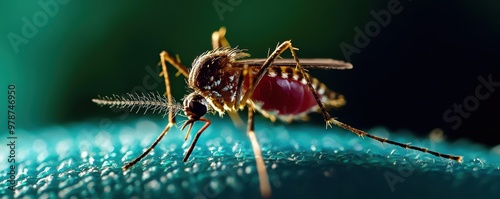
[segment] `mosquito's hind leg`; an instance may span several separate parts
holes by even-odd
[[[328,88],[325,84],[320,82],[318,79],[309,77],[309,74],[306,74],[311,81],[311,83],[312,87],[316,90],[319,95],[317,96],[321,96],[321,100],[323,103],[327,108],[331,108],[338,109],[344,106],[345,106],[346,102],[344,97],[343,95],[333,91]],[[294,73],[301,73],[300,76],[303,76],[303,71],[299,70],[294,70]]]
[[[331,117],[329,113],[326,110],[325,105],[321,101],[319,97],[318,92],[312,85],[309,76],[305,73],[303,68],[300,64],[299,60],[290,42],[288,49],[289,48],[297,65],[297,69],[301,71],[303,76],[307,82],[308,85],[324,117],[327,126],[331,126],[333,124],[344,129],[356,134],[361,137],[365,136],[378,141],[382,143],[387,143],[408,149],[411,149],[431,154],[435,156],[442,157],[447,159],[451,159],[462,163],[462,156],[457,156],[446,154],[441,153],[429,150],[426,148],[419,147],[401,143],[376,136],[366,133],[366,132],[350,126],[335,119]]]

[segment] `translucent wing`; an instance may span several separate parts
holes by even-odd
[[[338,60],[322,58],[314,58],[312,59],[300,59],[300,64],[306,69],[319,69],[328,70],[335,69],[339,70],[348,69],[352,69],[353,67],[351,63],[346,62]],[[243,64],[254,67],[258,67],[262,66],[266,59],[262,59],[247,59],[239,60],[236,62]],[[273,65],[280,66],[291,66],[295,67],[296,63],[294,59],[276,59],[273,63]]]

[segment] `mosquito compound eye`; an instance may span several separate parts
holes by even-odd
[[[208,107],[207,109],[206,99],[202,96],[194,92],[185,97],[183,103],[186,115],[190,117],[198,118],[198,119],[207,113]]]
[[[198,101],[192,100],[191,100],[188,105],[189,108],[191,112],[195,115],[199,117],[201,117],[207,113],[207,109],[206,105],[203,104]]]

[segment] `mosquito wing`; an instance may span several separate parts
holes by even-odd
[[[300,59],[300,64],[306,69],[319,69],[328,70],[335,69],[339,70],[348,69],[352,69],[353,67],[351,63],[346,62],[338,60],[322,58],[315,58],[313,59]],[[236,62],[247,65],[253,67],[261,67],[267,59],[243,59]],[[273,63],[273,65],[280,66],[291,66],[295,67],[296,63],[294,59],[288,58],[286,59],[276,59]]]

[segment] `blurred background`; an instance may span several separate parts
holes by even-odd
[[[160,51],[165,50],[179,55],[185,65],[189,65],[196,56],[211,48],[210,34],[222,26],[228,27],[227,37],[232,45],[245,49],[255,58],[263,57],[280,42],[291,39],[300,50],[297,55],[302,58],[322,57],[349,60],[355,68],[349,71],[309,71],[333,90],[345,94],[347,101],[346,107],[330,112],[342,121],[363,129],[384,126],[392,130],[405,129],[424,136],[436,128],[442,129],[449,140],[465,138],[491,146],[500,144],[500,127],[497,122],[499,112],[500,86],[482,87],[479,94],[487,96],[478,100],[476,88],[482,85],[480,78],[500,82],[499,62],[500,2],[492,1],[376,1],[334,1],[310,2],[232,0],[129,2],[125,3],[107,2],[45,1],[2,1],[0,7],[0,60],[1,72],[0,103],[3,111],[7,106],[7,86],[14,83],[17,93],[17,127],[31,131],[42,127],[88,121],[93,118],[107,117],[114,120],[153,116],[130,116],[123,112],[117,113],[93,104],[90,99],[103,95],[150,91],[164,92],[164,83],[156,77]],[[174,96],[179,101],[186,92],[185,80],[179,77],[173,79]],[[320,114],[313,114],[311,124],[320,126],[325,125]],[[463,114],[454,109],[458,106],[465,106]],[[382,13],[390,13],[390,19],[385,16],[377,17]],[[6,114],[1,114],[2,121],[6,121]],[[291,56],[287,51],[282,57]],[[367,40],[360,38],[365,33]]]

